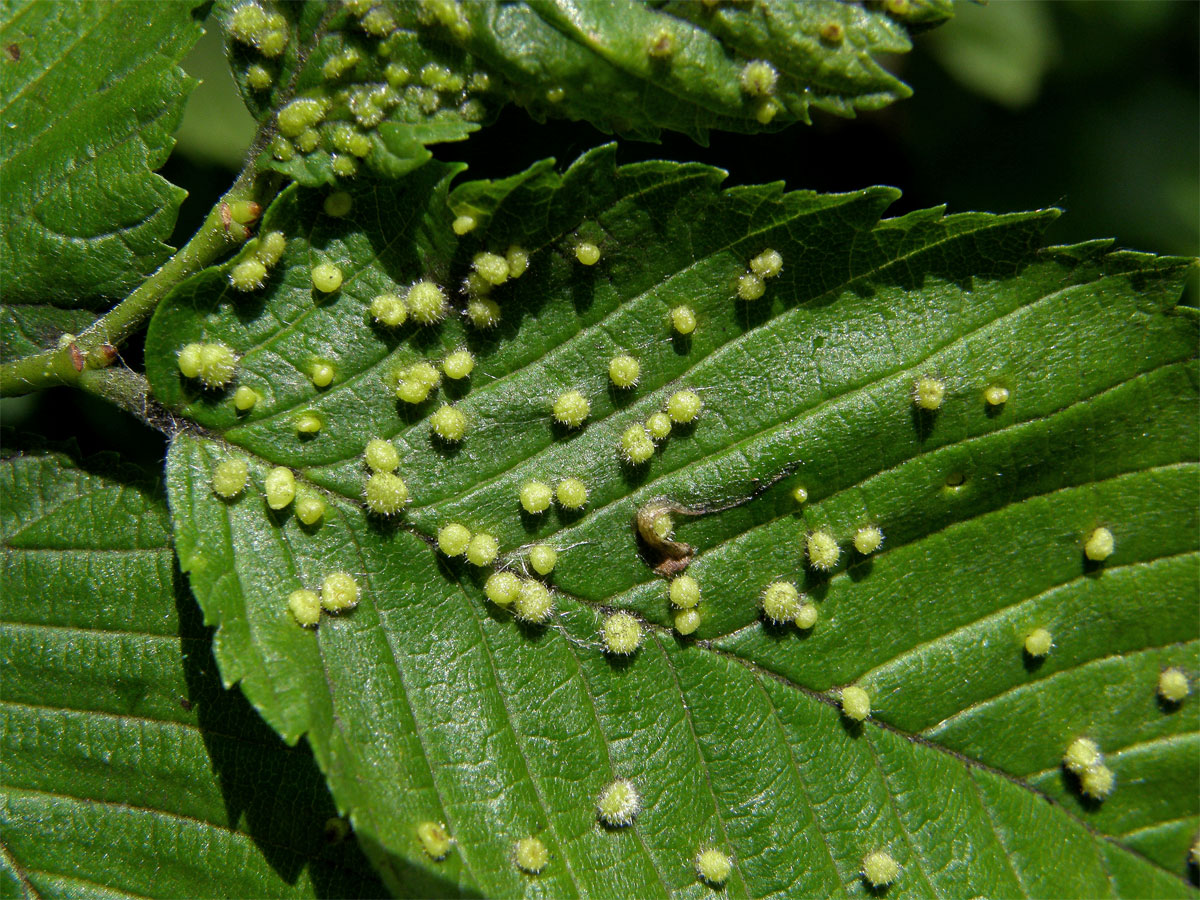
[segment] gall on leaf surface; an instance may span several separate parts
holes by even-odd
[[[266,215],[289,247],[257,303],[228,291],[219,268],[193,277],[158,309],[147,340],[147,370],[159,399],[208,431],[176,436],[168,458],[168,483],[181,562],[212,625],[221,670],[290,742],[303,735],[382,870],[402,862],[486,895],[691,894],[698,844],[728,849],[730,895],[861,893],[863,855],[885,847],[901,870],[888,895],[1189,896],[1187,854],[1197,824],[1198,705],[1162,709],[1155,696],[1161,668],[1197,669],[1197,316],[1175,302],[1192,261],[1115,250],[1106,242],[1044,247],[1051,211],[998,215],[927,210],[885,219],[891,188],[828,196],[771,185],[721,189],[721,172],[699,165],[651,162],[617,168],[612,147],[592,151],[560,175],[548,162],[504,181],[451,183],[457,170],[432,162],[400,182],[356,184],[348,217],[323,216],[321,191],[290,188]],[[540,541],[561,549],[548,585],[555,609],[544,625],[524,625],[484,597],[491,570],[435,553],[437,529],[451,522],[496,536],[503,567]],[[230,443],[252,455],[250,482],[285,464],[330,501],[319,529],[269,514],[252,489],[231,505],[213,497],[206,475]],[[703,588],[695,633],[677,637],[664,581],[634,533],[637,511],[666,497],[673,505],[674,538],[694,551],[677,557]],[[227,396],[192,390],[173,366],[176,346],[201,339],[228,342],[262,401],[240,416]],[[518,244],[529,251],[528,271],[490,290],[503,315],[496,329],[476,330],[462,314],[472,258]],[[363,588],[359,606],[306,632],[287,616],[284,585],[315,583],[332,570],[351,572]],[[452,312],[437,326],[374,327],[370,299],[426,277],[446,287]],[[387,519],[364,513],[362,451],[374,436],[394,442],[412,503]],[[682,389],[697,392],[704,409],[633,468],[618,456],[619,437]],[[443,382],[424,405],[396,400],[395,372],[465,346],[477,358],[470,384]],[[1101,803],[1089,802],[1059,767],[1064,747],[1084,732],[1102,746],[1118,787]],[[759,597],[776,580],[792,581],[820,613],[811,629],[763,621]],[[635,823],[614,833],[596,822],[595,797],[621,777],[636,783],[643,802]],[[521,485],[584,478],[588,505],[523,514]],[[624,660],[602,652],[604,616],[621,609],[647,628],[640,651]],[[768,246],[785,262],[754,305],[736,300],[737,280]],[[471,431],[453,447],[432,439],[427,419],[447,397],[471,419]],[[548,400],[570,388],[591,398],[591,415],[578,431],[555,423]],[[338,259],[347,277],[335,297],[314,297],[307,268],[315,254]],[[530,833],[546,843],[551,860],[533,882],[511,864],[511,847]],[[413,832],[420,821],[445,822],[456,843],[440,863],[424,856]],[[844,550],[828,572],[807,565],[805,535],[828,531]],[[609,385],[608,361],[622,351],[638,356],[642,376],[628,391]],[[872,697],[867,721],[848,722],[837,707],[841,689],[854,683]],[[674,340],[668,312],[686,301],[706,324],[685,343]],[[313,353],[336,361],[340,380],[319,394],[302,369]],[[916,409],[912,385],[931,372],[947,386],[937,411]],[[1099,567],[1085,558],[1084,541],[1101,525],[1114,533],[1116,551]],[[314,440],[299,440],[289,424],[298,409],[316,408],[328,424]],[[849,549],[863,522],[877,523],[888,540],[868,558]],[[1039,626],[1054,633],[1054,651],[1039,663],[1023,652],[1024,637]],[[604,244],[600,263],[582,268],[573,258],[581,234]],[[464,205],[480,211],[480,227],[458,236],[450,226]],[[983,389],[1002,380],[1012,395],[999,409],[985,402]]]

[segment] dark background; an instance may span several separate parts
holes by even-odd
[[[946,203],[950,212],[977,210],[1002,212],[1059,205],[1066,211],[1049,233],[1054,243],[1112,236],[1121,247],[1167,254],[1200,255],[1200,3],[1183,0],[995,0],[989,5],[959,4],[955,20],[915,39],[914,53],[890,61],[915,95],[884,110],[847,121],[818,113],[811,129],[798,125],[773,135],[752,136],[713,133],[708,148],[671,133],[658,144],[622,142],[621,161],[661,158],[704,161],[729,171],[728,184],[782,180],[790,187],[843,192],[874,184],[894,185],[905,192],[889,215]],[[189,191],[174,237],[176,247],[188,239],[233,178],[254,130],[224,66],[219,38],[210,33],[185,62],[185,69],[204,81],[190,100],[176,150],[161,174]],[[33,429],[53,438],[76,436],[84,452],[115,448],[132,461],[161,465],[164,438],[125,415],[75,391],[58,389],[0,404],[4,425]],[[471,178],[505,177],[548,155],[564,164],[608,137],[584,123],[534,123],[520,108],[507,107],[497,123],[462,143],[433,147],[437,157],[467,161]],[[131,364],[140,365],[137,342],[122,351]],[[1195,305],[1198,291],[1194,277],[1184,301]]]

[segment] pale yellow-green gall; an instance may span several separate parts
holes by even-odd
[[[326,508],[324,500],[313,490],[301,487],[297,491],[294,509],[297,519],[306,525],[313,526],[323,518]]]
[[[471,532],[463,525],[456,523],[451,523],[440,528],[437,537],[438,549],[444,554],[451,557],[462,555],[467,551],[471,538]]]
[[[941,407],[945,399],[946,387],[944,381],[927,376],[918,379],[914,386],[913,400],[916,405],[921,409],[929,411],[935,411]]]
[[[335,613],[355,607],[359,601],[360,592],[357,581],[350,575],[344,572],[335,572],[326,576],[322,582],[321,597],[321,605],[328,612]]]
[[[401,378],[396,387],[396,395],[398,399],[411,404],[418,404],[425,401],[435,386],[420,378],[407,374]]]
[[[247,412],[255,406],[260,398],[257,392],[246,385],[243,385],[238,387],[234,394],[233,402],[236,409],[240,412]]]
[[[984,394],[984,398],[986,403],[991,406],[1001,406],[1009,401],[1010,393],[1008,389],[999,385],[992,385],[985,389]]]
[[[394,88],[403,87],[410,80],[410,72],[402,63],[392,62],[385,67],[384,76],[390,86]],[[470,227],[466,227],[467,222],[462,225],[466,230],[460,231],[455,227],[456,234],[464,234],[475,228],[474,216],[461,216],[461,218],[472,220]]]
[[[868,555],[876,551],[881,545],[883,541],[883,535],[878,526],[872,524],[858,529],[855,534],[853,540],[854,547],[860,554]]]
[[[1024,641],[1024,650],[1030,657],[1037,658],[1045,657],[1053,647],[1053,636],[1047,629],[1038,627],[1027,634]]]
[[[285,138],[281,135],[277,135],[272,141],[270,146],[273,157],[278,161],[285,162],[292,160],[295,156],[295,148],[291,141]]]
[[[700,586],[694,577],[684,574],[677,577],[670,582],[668,594],[671,604],[677,609],[685,610],[694,608],[699,604],[701,596]]]
[[[311,278],[314,288],[323,293],[331,293],[336,291],[342,286],[343,276],[339,267],[334,264],[326,262],[315,265],[311,271]]]
[[[843,25],[839,23],[831,22],[821,26],[819,33],[822,41],[832,45],[837,45],[843,42],[845,35],[845,30]]]
[[[676,631],[683,636],[688,636],[696,631],[701,623],[701,617],[699,611],[695,609],[688,609],[686,610],[679,610],[674,613],[673,620],[673,624]]]
[[[558,555],[556,548],[546,544],[538,544],[529,549],[529,561],[532,568],[540,575],[546,575],[553,571],[557,561]]]
[[[1161,671],[1157,684],[1157,693],[1166,703],[1177,704],[1183,701],[1190,694],[1190,684],[1186,673],[1178,667],[1171,667]]]
[[[452,229],[456,235],[462,236],[474,230],[478,226],[478,221],[474,215],[465,214],[456,217],[452,223]],[[389,65],[385,71],[385,75],[390,72],[393,66],[399,65],[394,63]]]
[[[367,442],[363,456],[366,464],[373,472],[393,472],[398,468],[400,460],[399,453],[396,447],[388,441],[380,438],[374,438]]]
[[[467,418],[460,410],[447,404],[442,406],[431,415],[429,420],[431,431],[444,441],[454,443],[460,442],[464,438],[467,428]]]
[[[302,132],[296,140],[296,145],[302,153],[312,153],[320,144],[320,134],[316,129],[310,128]]]
[[[509,270],[506,258],[498,254],[487,252],[482,252],[475,255],[472,262],[472,267],[486,282],[494,286],[503,284],[509,279]]]
[[[766,249],[751,259],[749,263],[750,272],[764,279],[775,277],[783,270],[783,258],[778,251],[771,249]]]
[[[369,511],[378,515],[389,516],[400,512],[408,502],[409,494],[406,484],[403,479],[391,472],[376,472],[367,478],[364,488],[364,500]]]
[[[268,268],[275,266],[281,258],[286,248],[286,239],[282,232],[272,230],[261,237],[256,256]]]
[[[288,609],[298,624],[305,627],[315,627],[319,621],[321,609],[320,598],[315,592],[305,589],[299,589],[290,594],[287,601]]]
[[[475,357],[470,351],[464,348],[460,348],[447,355],[442,364],[443,371],[447,377],[453,380],[459,380],[469,377],[475,366]]]
[[[228,31],[235,40],[248,45],[254,45],[264,32],[270,28],[265,10],[258,3],[250,2],[238,6],[233,12],[228,23]]]
[[[617,612],[607,617],[603,623],[601,635],[606,652],[616,655],[629,655],[633,653],[640,647],[643,637],[641,624],[635,617],[626,612]]]
[[[668,400],[666,406],[666,411],[674,423],[685,424],[692,422],[699,414],[703,407],[703,401],[695,392],[688,390],[675,392]]]
[[[1085,554],[1090,561],[1100,562],[1106,560],[1113,553],[1115,546],[1114,536],[1108,528],[1101,527],[1096,529],[1088,536],[1084,548]]]
[[[778,72],[772,64],[763,60],[753,60],[743,67],[739,77],[741,88],[744,93],[756,97],[766,97],[774,93],[778,79]]]
[[[544,483],[536,480],[527,482],[520,488],[519,497],[522,506],[529,514],[536,514],[544,512],[549,506],[553,496],[553,491]]]
[[[632,465],[640,465],[650,459],[654,453],[654,444],[645,428],[640,425],[632,425],[622,434],[620,445],[620,451],[623,458]]]
[[[350,213],[352,209],[352,198],[346,191],[336,191],[327,196],[323,203],[323,209],[326,215],[337,218],[344,217]]]
[[[513,855],[513,860],[518,869],[528,874],[533,875],[539,874],[547,865],[549,858],[549,853],[544,843],[536,837],[529,836],[520,839],[514,844]]]
[[[514,278],[518,278],[527,271],[529,262],[529,254],[525,249],[517,245],[513,245],[508,248],[505,258],[508,266],[509,277]]]
[[[299,414],[296,420],[296,429],[298,434],[303,435],[314,435],[320,432],[323,426],[323,421],[319,415],[310,411]]]
[[[794,621],[797,627],[803,630],[807,630],[814,627],[819,617],[818,609],[814,604],[805,602],[800,604],[795,614]]]
[[[296,138],[304,131],[319,123],[324,117],[326,109],[325,101],[309,98],[301,98],[292,101],[279,111],[277,119],[279,131],[286,138]]]
[[[291,503],[295,496],[296,484],[294,475],[290,469],[283,467],[275,467],[266,475],[264,482],[264,490],[268,506],[272,509],[277,510],[283,509]]]
[[[309,368],[309,372],[310,378],[315,387],[320,388],[328,387],[332,382],[335,376],[335,370],[333,364],[325,360],[317,360],[312,363]]]
[[[784,581],[777,581],[767,586],[763,593],[761,601],[763,612],[766,619],[773,624],[782,624],[792,621],[796,616],[800,608],[800,595],[796,588],[791,583]]]
[[[392,293],[384,293],[373,298],[370,308],[370,313],[375,321],[381,325],[388,327],[397,327],[403,324],[407,319],[408,314],[407,307],[402,298]]]
[[[230,271],[228,276],[231,286],[237,290],[245,292],[255,290],[263,287],[267,273],[267,266],[259,259],[252,257],[234,265]]]
[[[781,109],[780,104],[772,98],[768,98],[758,103],[755,109],[755,117],[758,122],[764,125],[769,124],[775,117]]]
[[[417,826],[416,833],[423,850],[433,860],[440,861],[448,855],[453,842],[444,824],[431,821],[424,821]]]
[[[199,379],[208,388],[220,388],[229,384],[235,373],[238,358],[231,348],[222,343],[208,343],[204,344],[190,344],[181,349],[178,360],[180,370],[186,377]]]
[[[676,48],[676,39],[672,30],[664,26],[660,26],[651,33],[648,40],[646,52],[651,59],[660,60],[668,60],[674,55]]]
[[[519,620],[531,624],[542,624],[550,618],[554,608],[553,597],[547,587],[539,581],[532,579],[528,579],[521,582],[514,608],[514,613]]]
[[[238,458],[228,458],[217,464],[213,471],[211,482],[213,492],[218,496],[224,499],[232,499],[241,494],[246,485],[248,476],[248,465],[246,460]]]
[[[588,489],[583,481],[574,477],[568,477],[559,482],[556,491],[557,501],[564,509],[577,510],[586,505],[588,498]]]
[[[871,703],[870,698],[866,690],[856,685],[850,685],[841,690],[841,706],[843,714],[851,720],[861,722],[869,716],[871,711]]]
[[[739,277],[737,283],[737,296],[744,301],[753,301],[761,298],[765,293],[765,283],[762,278],[751,272],[747,272]]]
[[[1115,775],[1111,769],[1105,765],[1101,764],[1089,768],[1080,775],[1080,788],[1085,795],[1097,800],[1106,799],[1115,789]]]
[[[413,319],[422,325],[429,325],[441,321],[446,315],[448,308],[446,294],[440,286],[430,280],[422,280],[413,285],[409,290],[405,299],[408,310]]]
[[[501,321],[501,311],[499,305],[489,297],[473,297],[468,303],[466,314],[473,327],[483,330],[495,327]]]
[[[675,331],[681,335],[690,335],[695,331],[697,324],[697,319],[695,314],[691,307],[686,305],[681,305],[672,309],[670,313],[671,324]]]
[[[572,427],[579,427],[588,417],[590,410],[590,404],[580,391],[571,390],[564,393],[555,400],[553,408],[553,416],[559,423]]]
[[[494,562],[498,555],[499,547],[497,539],[490,534],[481,532],[472,535],[467,547],[466,556],[469,562],[476,566],[486,566]]]
[[[806,503],[808,499],[808,490],[803,486],[798,485],[791,491],[794,501],[800,504]]]
[[[601,252],[599,248],[596,244],[589,242],[581,242],[575,246],[575,256],[579,263],[586,266],[593,266],[600,260]]]
[[[714,847],[705,847],[700,849],[695,860],[696,873],[706,882],[718,887],[724,884],[730,876],[732,869],[732,860],[729,855]]]
[[[610,379],[616,387],[624,389],[631,388],[637,384],[640,374],[640,363],[634,358],[624,353],[615,357],[610,361],[609,370]]]
[[[520,592],[521,581],[514,573],[501,571],[492,573],[485,582],[484,591],[489,600],[501,607],[507,607],[517,600]]]
[[[379,38],[388,36],[396,27],[394,18],[387,10],[381,7],[374,7],[360,19],[360,25],[367,34]]]
[[[810,566],[821,571],[828,571],[836,565],[840,555],[840,548],[835,538],[827,530],[816,530],[808,534],[806,543]]]
[[[1069,744],[1063,756],[1063,763],[1066,768],[1076,774],[1082,774],[1090,768],[1103,764],[1104,758],[1100,749],[1094,741],[1085,737],[1078,737]]]
[[[647,418],[644,426],[647,432],[653,440],[657,442],[663,440],[670,435],[672,427],[671,419],[667,413],[660,411],[654,413]]]
[[[639,793],[633,783],[627,779],[617,779],[607,786],[600,794],[597,804],[598,817],[604,825],[615,828],[628,826],[633,822],[641,807],[641,799]]]
[[[870,887],[878,890],[886,887],[896,880],[900,872],[899,866],[890,854],[882,850],[876,850],[868,853],[863,857],[861,871],[864,879]]]

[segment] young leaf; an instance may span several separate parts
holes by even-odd
[[[1200,811],[1195,792],[1181,789],[1200,754],[1196,703],[1166,709],[1155,697],[1159,666],[1197,670],[1197,316],[1174,304],[1192,261],[1111,250],[1107,242],[1042,249],[1042,232],[1056,213],[946,215],[937,209],[880,219],[896,192],[886,187],[829,196],[766,186],[720,190],[720,171],[659,161],[619,168],[604,147],[559,175],[546,163],[508,180],[449,185],[455,169],[431,163],[396,184],[364,183],[326,214],[326,195],[298,188],[281,195],[263,225],[286,233],[289,247],[260,294],[232,292],[223,268],[198,274],[157,310],[147,341],[147,371],[158,397],[206,430],[175,437],[167,468],[178,554],[216,634],[218,663],[289,741],[306,732],[337,800],[352,809],[378,863],[404,859],[481,893],[665,895],[693,889],[701,844],[731,855],[730,893],[814,895],[861,891],[863,857],[880,849],[901,867],[888,895],[1186,895],[1187,851]],[[524,572],[530,544],[557,547],[546,625],[501,590],[484,591],[490,573],[435,540],[449,524],[496,537],[501,567]],[[263,398],[248,412],[179,372],[177,353],[188,342],[224,342],[239,355],[237,380]],[[375,437],[395,445],[408,506],[388,516],[365,513],[363,449]],[[362,591],[357,606],[302,629],[286,608],[290,591],[317,588],[330,572],[350,572]],[[372,299],[427,280],[444,287],[450,314],[434,324],[375,322]],[[1116,777],[1116,792],[1096,803],[1055,766],[1079,734],[1094,735]],[[287,466],[328,504],[319,526],[266,506],[262,487],[272,466]],[[803,629],[765,622],[763,590],[779,580],[796,584],[818,616]],[[614,608],[635,613],[647,632],[628,657],[605,652],[600,631]],[[249,487],[233,503],[216,499],[208,482],[214,464],[231,452],[248,459]],[[583,510],[524,503],[526,488],[574,477],[587,484]],[[630,779],[641,800],[600,824],[597,799],[614,780]],[[550,851],[535,881],[510,862],[513,843],[534,834]],[[699,584],[699,606],[673,610],[662,573],[684,569]],[[444,822],[456,844],[437,862],[422,849],[417,825]],[[447,402],[466,418],[461,442],[431,434],[431,418]],[[580,427],[555,421],[554,400],[575,389],[590,402]],[[440,360],[464,345],[476,358],[468,379],[437,379]],[[498,325],[477,330],[463,308],[484,298],[496,302]],[[1114,552],[1096,563],[1083,550],[1098,526],[1112,531]],[[618,388],[608,369],[619,354],[638,360],[637,381]],[[1053,650],[1038,662],[1022,646],[1036,626],[1053,633]],[[338,291],[314,291],[311,270],[320,263],[339,269]],[[686,302],[698,324],[688,337],[675,333],[670,312]],[[429,363],[424,402],[397,390]],[[319,389],[309,376],[314,359],[329,359],[337,376]],[[665,408],[670,432],[655,444],[642,424]],[[297,416],[313,413],[324,425],[315,436],[296,433]],[[866,692],[844,717],[839,707],[849,686]],[[469,213],[478,226],[457,237],[451,222]],[[496,260],[523,259],[501,284]]]
[[[427,144],[463,139],[510,101],[525,107],[535,118],[558,117],[588,120],[603,131],[652,141],[664,129],[682,132],[705,144],[712,128],[752,133],[810,120],[811,108],[849,117],[858,109],[878,109],[912,92],[876,60],[879,55],[909,51],[908,25],[940,22],[953,12],[949,2],[919,0],[869,8],[828,0],[772,4],[673,2],[652,5],[635,0],[579,4],[560,2],[373,2],[277,4],[223,0],[220,13],[230,35],[231,63],[249,108],[262,118],[278,111],[281,134],[262,162],[308,185],[333,182],[366,168],[395,177],[428,160]],[[302,117],[296,103],[321,104],[315,117]]]
[[[287,748],[238,694],[221,687],[199,611],[175,565],[162,493],[140,475],[106,464],[81,467],[62,454],[38,453],[1,461],[4,621],[0,626],[0,662],[5,672],[0,714],[0,822],[5,836],[0,871],[5,896],[97,895],[114,896],[382,896],[384,891],[352,839],[339,842],[335,807],[307,750]]]
[[[173,144],[172,136],[193,83],[177,65],[201,33],[193,13],[196,2],[148,4],[131,0],[111,0],[101,4],[18,2],[0,8],[0,85],[0,112],[6,125],[0,165],[5,195],[0,211],[0,280],[4,285],[4,302],[27,333],[38,318],[17,308],[25,305],[100,308],[104,300],[123,296],[170,255],[167,241],[185,192],[153,173],[166,159]]]

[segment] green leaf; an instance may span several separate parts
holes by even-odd
[[[167,159],[186,98],[194,83],[176,65],[201,33],[192,11],[198,2],[148,4],[127,0],[92,3],[53,3],[7,0],[0,7],[0,73],[0,113],[5,125],[0,155],[0,179],[6,187],[0,218],[0,270],[5,304],[101,308],[106,300],[124,296],[171,254],[168,239],[185,192],[153,173]]]
[[[0,626],[0,662],[5,674],[0,710],[0,879],[4,896],[380,896],[384,891],[352,840],[331,844],[325,825],[337,813],[308,751],[287,748],[238,694],[221,689],[210,648],[210,635],[174,561],[161,491],[142,476],[100,460],[82,467],[62,454],[38,453],[1,461],[4,621]]]
[[[710,128],[752,133],[809,121],[812,108],[843,116],[881,108],[912,91],[878,62],[879,55],[908,52],[908,24],[933,24],[952,15],[952,5],[944,0],[897,3],[869,9],[832,0],[771,4],[647,3],[636,0],[580,4],[551,0],[528,2],[354,2],[338,7],[323,3],[259,5],[224,0],[221,14],[230,32],[231,63],[248,105],[262,119],[297,98],[326,104],[324,120],[304,139],[286,128],[263,163],[307,185],[330,183],[358,168],[358,157],[373,171],[396,177],[428,160],[427,144],[464,139],[510,101],[525,107],[538,121],[551,117],[590,121],[603,131],[653,141],[663,129],[682,132],[705,144]],[[746,73],[751,62],[764,70],[761,91]],[[288,36],[286,48],[279,51],[279,34]]]
[[[1197,674],[1197,316],[1174,305],[1192,261],[1111,250],[1106,241],[1040,250],[1051,213],[880,216],[897,193],[888,187],[827,196],[772,185],[721,190],[719,170],[657,161],[617,169],[612,147],[591,153],[561,176],[545,163],[507,181],[448,185],[456,170],[432,162],[397,184],[360,184],[347,218],[325,216],[321,193],[292,188],[269,209],[263,228],[287,233],[289,247],[261,294],[232,292],[222,268],[198,274],[158,308],[147,339],[147,372],[158,398],[204,428],[173,440],[167,474],[179,555],[216,635],[217,661],[288,741],[307,733],[321,767],[381,865],[403,858],[481,894],[703,894],[690,862],[703,842],[732,853],[731,896],[862,894],[861,857],[884,846],[903,867],[888,895],[1188,895],[1186,854],[1200,816],[1193,778],[1200,756],[1196,699],[1162,708],[1154,695],[1161,665]],[[370,299],[424,277],[458,286],[478,251],[505,253],[512,244],[530,252],[529,272],[492,290],[504,317],[495,331],[474,331],[457,312],[437,327],[372,325]],[[434,535],[449,522],[497,536],[505,565],[523,571],[531,542],[553,543],[556,614],[548,628],[524,627],[483,598],[484,570],[434,552]],[[676,536],[696,548],[688,571],[702,585],[701,626],[692,640],[677,637],[656,555],[637,543],[633,519],[660,497],[707,514],[675,517]],[[241,356],[236,379],[263,399],[240,417],[228,391],[207,391],[179,377],[174,354],[190,341],[224,341]],[[396,445],[413,503],[397,523],[364,514],[362,449],[377,435]],[[619,437],[686,387],[705,400],[697,422],[674,430],[642,467],[618,459]],[[475,372],[415,408],[395,398],[396,370],[463,346],[477,354]],[[289,617],[287,596],[337,570],[354,574],[364,592],[359,607],[304,630]],[[1095,804],[1055,766],[1077,735],[1097,740],[1118,780],[1114,795]],[[271,465],[288,466],[329,505],[321,524],[266,508],[262,485]],[[765,585],[792,579],[820,609],[812,631],[764,625],[758,602]],[[591,489],[584,512],[521,513],[520,486],[575,475]],[[604,829],[596,821],[597,794],[616,776],[634,780],[646,804],[632,829]],[[608,659],[597,637],[605,612],[631,610],[650,631],[633,660]],[[248,460],[252,482],[240,499],[222,503],[210,491],[210,470],[227,455]],[[734,298],[749,260],[767,248],[780,252],[784,267],[753,303]],[[536,880],[512,867],[511,843],[532,833],[548,844],[552,861]],[[828,575],[805,564],[804,535],[820,528],[840,541],[841,557]],[[570,388],[591,399],[591,418],[576,431],[552,423],[553,399]],[[414,827],[445,820],[458,842],[444,863],[424,858]],[[874,714],[861,728],[839,716],[840,688],[856,682],[872,694]],[[429,416],[446,400],[468,417],[460,446],[432,436]],[[642,380],[630,391],[610,386],[607,362],[620,351],[640,358]],[[914,407],[914,383],[925,376],[943,381],[946,400],[934,414]],[[1111,529],[1117,549],[1102,565],[1086,562],[1082,546],[1098,525]],[[883,529],[884,547],[868,559],[850,548],[853,534],[869,522]],[[343,270],[340,292],[314,293],[309,268],[330,261]],[[1039,666],[1021,648],[1032,628],[1050,629],[1056,646]],[[686,302],[700,322],[690,339],[671,335],[667,311]],[[333,384],[317,390],[308,376],[315,359],[333,363]],[[296,434],[299,414],[312,411],[324,422],[316,437]],[[448,224],[469,209],[481,224],[459,239]],[[575,261],[580,239],[600,246],[596,266]],[[1008,403],[989,407],[982,394],[993,384],[1010,390]]]

